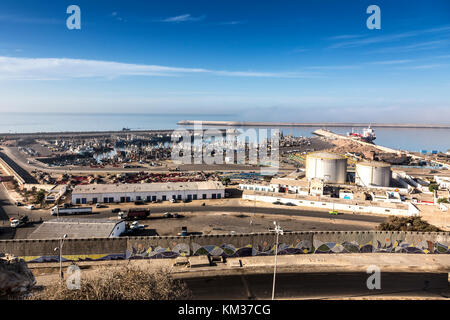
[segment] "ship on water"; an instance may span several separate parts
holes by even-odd
[[[363,129],[362,133],[356,132],[352,128],[352,132],[348,132],[347,135],[348,136],[354,139],[359,140],[370,143],[374,143],[373,142],[376,138],[375,132],[374,131],[371,127],[370,124],[368,128],[363,128]]]

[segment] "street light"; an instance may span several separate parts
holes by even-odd
[[[55,251],[59,251],[59,255],[60,271],[60,277],[61,281],[63,280],[62,265],[62,251],[64,240],[65,239],[67,238],[67,234],[64,234],[62,238],[59,239],[60,244],[58,249],[58,247],[57,247],[53,250]]]
[[[283,231],[280,225],[277,225],[276,221],[273,222],[275,226],[274,231],[276,234],[276,239],[275,258],[274,268],[273,283],[272,296],[272,300],[274,300],[275,290],[276,273],[277,267],[277,261],[278,245],[279,235],[283,235]]]

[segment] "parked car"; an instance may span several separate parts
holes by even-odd
[[[30,205],[25,207],[30,210],[34,210],[35,209],[34,205]]]
[[[293,203],[289,202],[284,205],[291,206],[297,206]]]
[[[20,206],[22,206],[22,203],[18,201],[17,202],[16,200],[15,205],[19,207]]]
[[[144,201],[140,200],[138,200],[133,203],[136,205],[144,205]]]
[[[280,205],[283,204],[279,201],[276,201],[272,203],[276,205]]]
[[[29,220],[28,216],[21,216],[17,218],[10,218],[10,226],[13,228],[18,228],[26,225],[29,221]]]
[[[133,231],[137,230],[141,230],[145,229],[145,225],[140,225],[138,221],[133,221],[135,222],[132,222],[130,226],[130,230],[134,230]]]
[[[172,218],[172,214],[168,212],[167,212],[166,213],[165,212],[163,216],[165,217],[163,218]]]
[[[175,199],[170,199],[171,204],[172,203],[176,203],[178,201]]]
[[[185,226],[183,226],[181,232],[177,234],[180,236],[187,236],[189,235],[187,231],[187,227]]]
[[[113,210],[112,208],[112,213],[119,213],[121,211],[120,208],[114,208]]]

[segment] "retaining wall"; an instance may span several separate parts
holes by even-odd
[[[233,257],[239,257],[265,255],[272,255],[275,251],[276,234],[272,233],[253,233],[249,234],[191,236],[185,237],[131,237],[111,238],[65,239],[63,247],[63,261],[111,260],[118,259],[140,259],[173,258],[181,256],[206,255]],[[418,232],[351,231],[325,231],[323,232],[290,232],[279,236],[278,254],[285,254],[354,253],[375,253],[379,252],[392,253],[450,254],[450,233]],[[0,253],[10,253],[20,257],[29,262],[46,262],[59,261],[59,255],[55,248],[59,247],[59,239],[51,240],[0,240]]]

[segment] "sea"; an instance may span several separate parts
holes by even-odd
[[[200,116],[185,114],[137,114],[93,113],[89,114],[65,113],[0,113],[0,133],[25,133],[48,132],[62,132],[103,131],[117,131],[127,128],[131,130],[149,130],[154,129],[158,130],[184,128],[176,123],[181,120],[238,121],[251,121],[251,119],[241,119],[237,116],[231,115],[204,114]],[[419,152],[424,150],[428,152],[435,151],[447,152],[450,148],[450,129],[404,128],[374,128],[377,139],[373,143],[392,148]],[[295,136],[311,137],[314,130],[320,127],[279,127],[284,135],[291,134]],[[335,127],[329,126],[324,128],[340,134],[345,134],[352,131],[352,127]],[[362,130],[362,128],[354,127],[355,131]],[[242,128],[245,130],[250,128]]]

